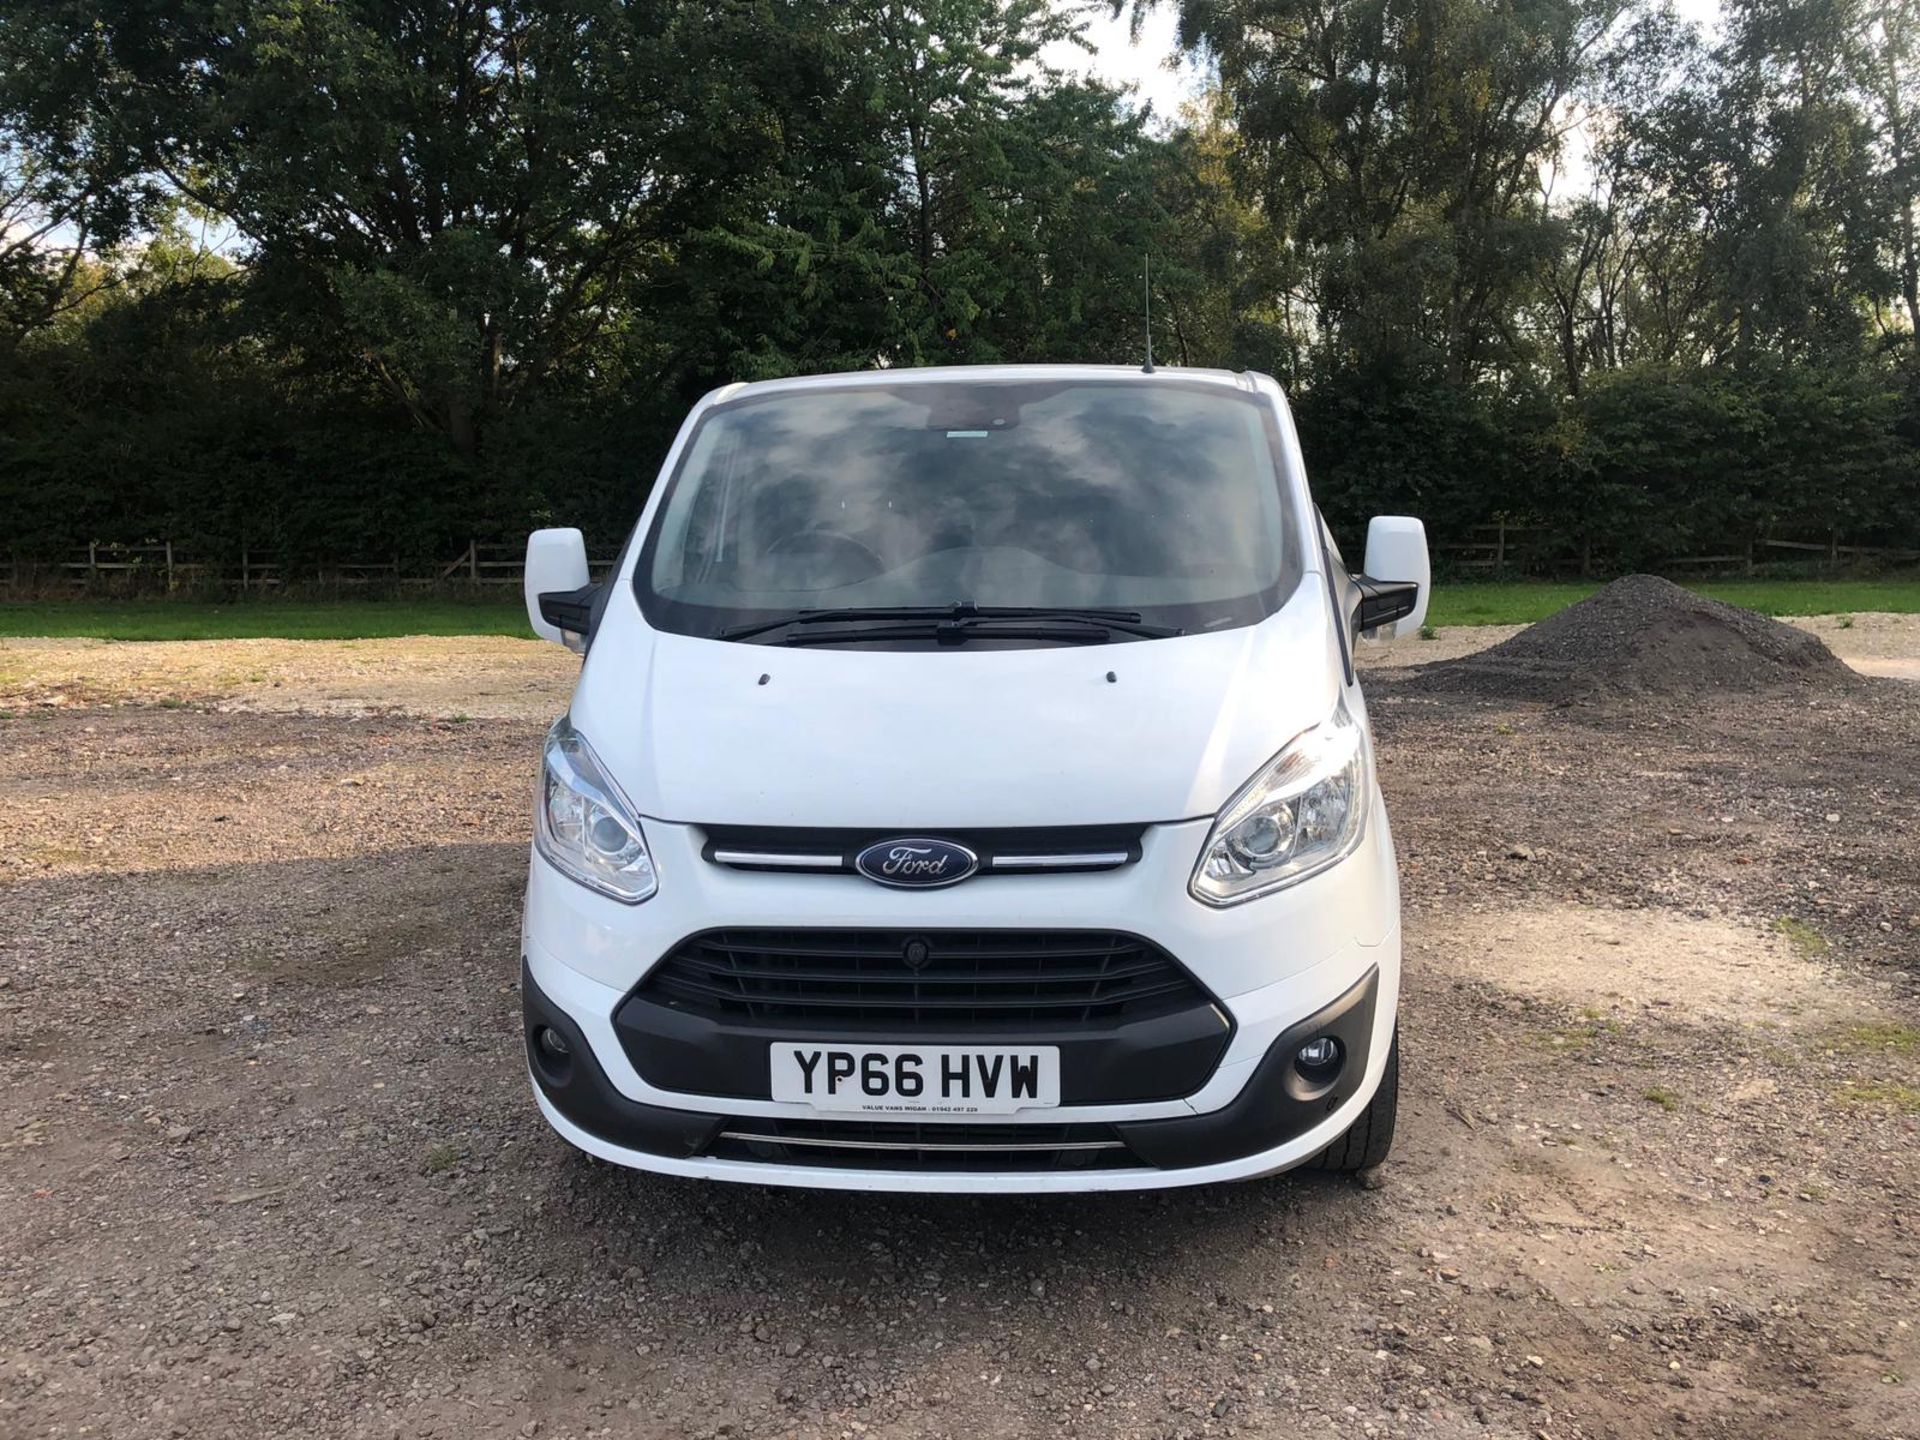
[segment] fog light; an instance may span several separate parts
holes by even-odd
[[[1296,1057],[1297,1064],[1302,1071],[1312,1074],[1322,1074],[1336,1066],[1341,1058],[1341,1043],[1332,1036],[1319,1036],[1308,1041],[1298,1049]]]
[[[551,1028],[542,1026],[536,1032],[536,1042],[543,1053],[556,1059],[564,1059],[570,1056],[570,1049],[563,1037]]]

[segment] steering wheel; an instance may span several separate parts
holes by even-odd
[[[870,578],[884,571],[884,562],[872,549],[850,535],[821,526],[815,526],[783,536],[764,551],[767,556],[783,555],[815,556],[830,563],[840,561],[834,573],[846,575],[843,583],[852,583]]]

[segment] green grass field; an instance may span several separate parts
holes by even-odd
[[[523,605],[516,596],[511,602],[405,601],[286,602],[269,600],[217,603],[160,600],[112,602],[54,601],[38,603],[0,603],[0,636],[93,637],[130,641],[244,638],[361,639],[413,635],[531,635]]]
[[[288,602],[265,600],[228,603],[173,601],[0,603],[0,637],[95,637],[126,641],[246,638],[366,639],[407,635],[530,635],[519,600],[467,602],[436,599],[423,601]],[[1920,577],[1864,580],[1768,580],[1709,582],[1692,587],[1722,600],[1773,615],[1833,614],[1878,611],[1920,613]],[[1437,585],[1429,619],[1436,626],[1532,623],[1592,593],[1595,584],[1444,583]]]
[[[1770,615],[1822,615],[1880,611],[1904,613],[1920,612],[1920,575],[1894,579],[1832,580],[1789,579],[1698,582],[1687,587],[1723,601]],[[1442,584],[1436,586],[1428,621],[1438,626],[1533,623],[1587,596],[1600,586],[1594,583],[1566,584],[1527,582]]]

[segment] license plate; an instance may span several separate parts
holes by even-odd
[[[1001,1114],[1059,1105],[1059,1052],[1057,1047],[979,1047],[810,1044],[785,1042],[771,1046],[772,1098],[803,1102],[820,1111],[966,1115]]]

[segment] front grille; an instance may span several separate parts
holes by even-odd
[[[894,1029],[1011,1025],[1057,1027],[1092,1021],[1130,1020],[1211,1003],[1210,998],[1175,960],[1151,942],[1125,933],[1092,931],[725,930],[709,931],[685,940],[651,972],[635,994],[677,1010],[723,1020],[835,1022],[870,1022]]]
[[[978,1172],[1022,1172],[1140,1167],[1141,1162],[1117,1137],[1113,1127],[1100,1124],[980,1124],[794,1120],[741,1117],[711,1143],[706,1153],[712,1158],[854,1170]]]
[[[788,873],[857,873],[853,859],[865,848],[891,838],[932,836],[963,845],[979,858],[979,875],[1026,875],[1110,871],[1138,862],[1146,825],[1127,825],[897,830],[709,825],[703,854],[709,862],[737,870]]]

